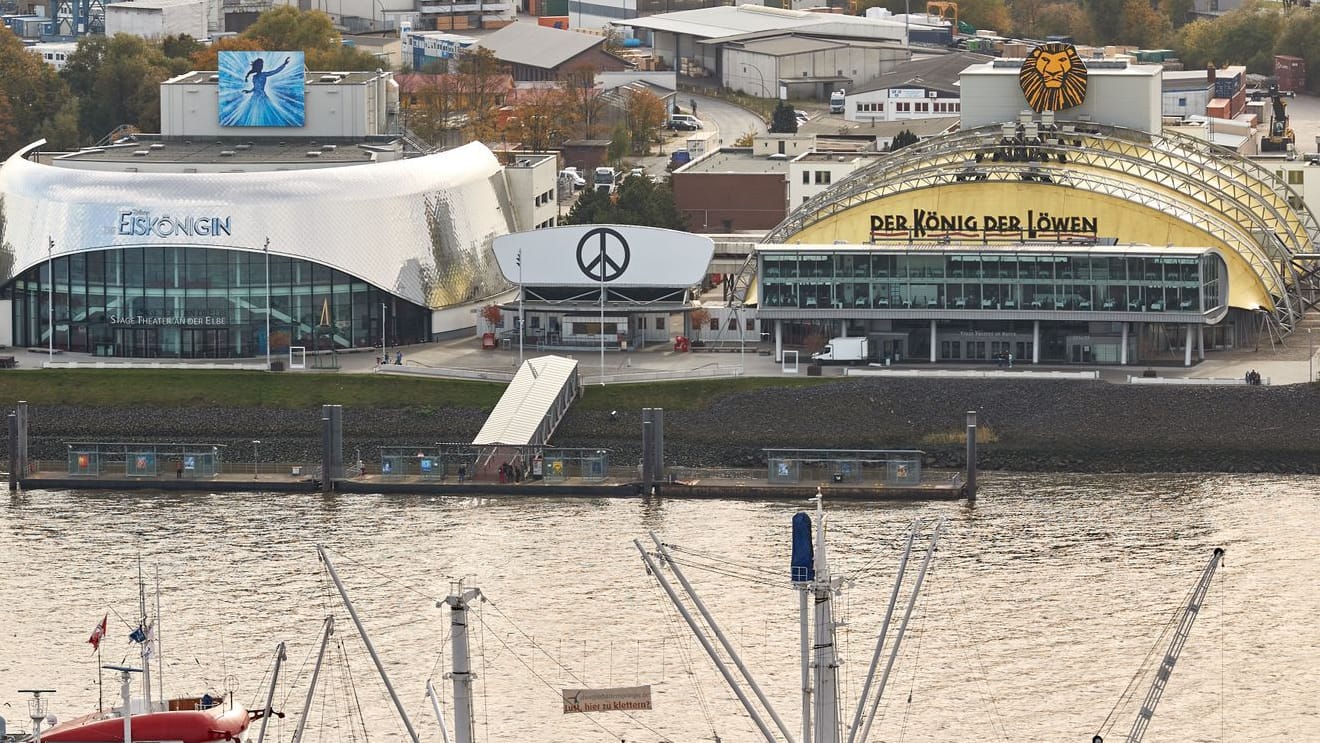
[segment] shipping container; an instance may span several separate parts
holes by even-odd
[[[1208,103],[1206,107],[1206,115],[1213,118],[1220,118],[1225,119],[1230,118],[1229,111],[1230,102],[1228,99],[1216,98]]]
[[[1277,80],[1279,90],[1287,92],[1303,92],[1306,88],[1306,71],[1304,59],[1297,57],[1277,54],[1274,58],[1274,76]]]

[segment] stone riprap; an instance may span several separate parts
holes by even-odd
[[[701,409],[665,411],[666,460],[681,467],[760,467],[766,448],[925,449],[929,466],[962,467],[965,411],[976,410],[990,440],[980,444],[980,466],[985,469],[1094,472],[1320,472],[1320,386],[1296,385],[1283,387],[1135,386],[1078,381],[863,379],[803,388],[774,388],[730,394]],[[75,441],[140,441],[227,444],[226,461],[251,462],[253,437],[261,440],[261,461],[315,462],[319,451],[319,410],[287,411],[242,408],[169,410],[155,409],[88,409],[58,406],[32,406],[32,454],[39,459],[63,459],[65,443]],[[367,463],[376,461],[376,447],[471,441],[489,411],[453,408],[361,409],[348,404],[344,412],[345,460],[359,447]],[[611,449],[613,465],[635,464],[640,455],[640,410],[620,411],[619,416],[578,407],[570,412],[552,441],[556,446]]]

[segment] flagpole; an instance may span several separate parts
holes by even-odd
[[[104,711],[103,700],[103,670],[101,652],[99,642],[96,649],[97,655],[98,683],[98,712]]]

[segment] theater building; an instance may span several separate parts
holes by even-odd
[[[71,153],[45,153],[39,141],[10,157],[0,168],[0,342],[106,356],[197,358],[252,357],[297,346],[325,351],[419,342],[474,326],[475,307],[511,292],[489,248],[495,236],[544,223],[543,194],[520,192],[554,184],[555,158],[524,164],[546,176],[519,175],[512,187],[496,157],[480,143],[407,160],[391,131],[398,91],[388,73],[306,73],[285,62],[296,53],[232,53],[272,56],[263,69],[249,59],[236,60],[249,105],[259,69],[271,101],[287,102],[276,89],[278,75],[296,74],[287,84],[302,95],[297,111],[288,105],[246,125],[226,124],[255,112],[225,109],[224,73],[188,73],[162,84],[162,133]]]

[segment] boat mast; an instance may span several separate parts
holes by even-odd
[[[773,733],[764,721],[711,643],[706,635],[700,628],[689,610],[679,598],[671,583],[664,577],[659,566],[645,550],[639,540],[634,540],[634,545],[638,550],[649,573],[657,579],[667,596],[691,629],[694,635],[722,675],[726,682],[764,737],[768,743],[776,743]]]
[[[139,630],[144,633],[144,637],[139,646],[140,655],[142,662],[141,672],[143,677],[143,683],[145,707],[143,711],[150,712],[154,711],[152,699],[152,687],[150,673],[151,655],[150,638],[151,632],[148,622],[145,594],[145,584],[142,572],[141,558],[139,554],[138,563],[138,576],[140,617]],[[125,715],[130,714],[131,707],[125,707]]]
[[[318,544],[317,551],[339,593],[354,624],[363,640],[365,646],[408,733],[410,740],[414,743],[420,743],[419,737],[405,711],[402,704],[368,635],[358,616],[349,596],[323,546]]]
[[[668,549],[654,533],[650,532],[650,536],[656,545],[658,552],[680,583],[685,592],[691,599],[729,656],[733,661],[747,683],[786,739],[790,743],[795,743],[794,739],[787,727],[771,704],[734,647],[718,624],[672,557]]]
[[[903,618],[896,633],[895,641],[879,683],[871,709],[864,722],[859,743],[865,743],[892,669],[897,659],[901,644],[920,592],[926,573],[934,555],[938,541],[944,525],[944,521],[942,517],[935,525],[928,548],[920,568],[906,607]]]
[[[112,665],[104,665],[103,669],[118,671],[121,675],[121,697],[123,705],[123,743],[132,743],[131,684],[131,673],[137,672],[142,673],[143,669],[134,668],[126,666]]]
[[[816,542],[814,567],[815,575],[810,587],[814,600],[815,645],[813,656],[815,688],[814,701],[814,730],[813,743],[839,743],[838,694],[838,673],[839,660],[835,643],[835,626],[832,616],[832,597],[838,585],[829,575],[826,545],[826,533],[823,509],[823,494],[819,488],[815,498],[817,507]]]
[[[442,737],[443,743],[450,743],[449,735],[446,726],[438,695],[433,686],[429,678],[426,683],[426,694],[431,700],[435,716],[439,724]]]
[[[468,636],[468,602],[480,597],[484,599],[479,588],[472,588],[465,591],[461,580],[451,587],[452,591],[450,595],[436,604],[438,608],[446,605],[450,606],[453,662],[453,668],[450,674],[453,683],[455,743],[473,743],[474,738],[472,698],[472,686],[475,675],[471,672]]]
[[[156,611],[154,631],[148,640],[155,643],[154,653],[157,661],[157,672],[156,676],[158,689],[158,697],[164,706],[165,698],[163,690],[163,656],[160,643],[160,629],[161,613],[159,569],[158,564],[155,568],[156,580],[156,591],[155,595],[156,603]]]
[[[910,557],[917,532],[920,527],[920,520],[916,519],[912,524],[908,533],[904,552],[900,559],[895,581],[879,633],[875,649],[857,705],[853,721],[848,734],[847,743],[854,743],[859,732],[870,689],[882,655],[884,644],[905,574],[907,563]]]
[[[308,689],[301,715],[292,737],[292,743],[300,743],[305,727],[329,640],[333,632],[334,619],[332,614],[325,618],[323,633],[316,661],[310,680]]]
[[[277,646],[274,666],[268,693],[261,720],[261,725],[258,735],[257,743],[263,743],[269,719],[274,714],[273,707],[273,699],[282,663],[286,658],[285,643],[281,641]]]

